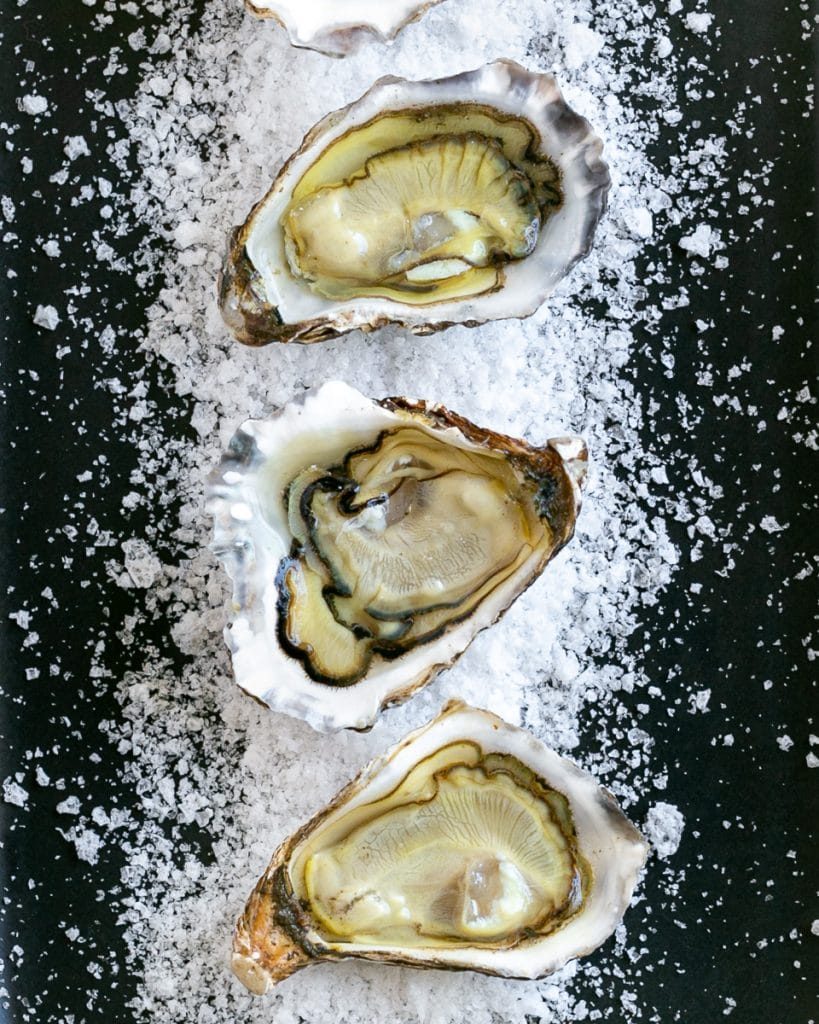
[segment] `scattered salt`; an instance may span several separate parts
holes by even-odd
[[[33,321],[36,325],[48,330],[52,331],[56,329],[60,322],[60,317],[56,307],[49,305],[38,305],[33,316]]]
[[[603,37],[583,23],[578,22],[571,25],[567,30],[566,55],[567,66],[573,69],[578,69],[597,57],[603,48],[604,42]]]
[[[704,689],[693,693],[689,697],[689,709],[691,714],[700,713],[707,713],[711,696],[711,689]]]
[[[662,859],[667,859],[677,852],[681,841],[684,829],[684,816],[675,805],[659,801],[650,808],[643,827],[644,832],[658,856]]]
[[[709,13],[699,12],[691,12],[686,15],[686,24],[689,29],[694,32],[700,34],[707,33],[713,21],[713,15]]]
[[[123,542],[121,546],[124,553],[124,563],[126,571],[133,585],[140,588],[150,588],[162,570],[162,564],[146,542],[138,538],[133,538]]]
[[[23,112],[33,116],[41,115],[48,110],[48,100],[40,95],[32,94],[23,96],[18,102],[19,109]]]
[[[27,791],[17,782],[11,777],[4,779],[3,786],[3,798],[6,803],[23,808],[26,806],[29,796]]]
[[[653,232],[653,217],[651,211],[644,207],[626,209],[623,216],[626,224],[630,231],[637,237],[642,239],[646,239],[650,238]]]
[[[721,233],[707,224],[700,224],[692,234],[683,237],[680,241],[680,247],[693,256],[707,258],[716,249],[722,247]]]
[[[91,154],[84,136],[79,136],[67,136],[64,140],[64,152],[68,159],[72,161],[82,156],[87,156]]]
[[[80,801],[78,797],[74,795],[68,797],[56,805],[56,811],[61,814],[74,815],[80,814],[81,808]]]
[[[93,865],[99,861],[99,853],[104,844],[100,835],[92,829],[84,827],[74,827],[65,835],[74,844],[78,859]]]

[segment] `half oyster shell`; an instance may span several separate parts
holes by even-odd
[[[541,449],[478,427],[443,408],[397,398],[373,402],[345,384],[329,383],[283,408],[272,420],[245,422],[209,482],[209,508],[215,519],[214,547],[234,582],[234,619],[226,632],[238,685],[270,707],[306,719],[315,729],[368,728],[382,706],[400,702],[457,658],[479,631],[494,622],[572,536],[586,464],[586,448],[578,438],[554,439]]]
[[[590,776],[522,730],[485,711],[452,701],[432,723],[412,734],[369,766],[324,809],[281,845],[249,899],[234,936],[233,970],[256,995],[316,960],[355,957],[411,966],[468,969],[507,977],[538,978],[593,950],[613,933],[627,907],[647,853],[646,843],[620,810],[614,798]]]
[[[404,26],[423,15],[426,10],[442,0],[246,0],[246,7],[255,15],[265,18],[274,18],[287,29],[292,45],[313,49],[331,56],[343,56],[352,51],[367,34],[390,42]]]
[[[220,281],[220,306],[224,319],[239,340],[256,346],[272,341],[317,342],[357,329],[370,331],[391,322],[423,335],[457,323],[474,326],[489,320],[530,315],[589,248],[604,208],[610,179],[600,155],[603,146],[586,121],[568,108],[552,76],[532,73],[511,61],[499,60],[478,70],[435,81],[380,80],[357,102],[328,116],[312,129],[243,226],[235,230]]]

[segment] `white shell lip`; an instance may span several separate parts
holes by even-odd
[[[602,143],[587,121],[568,107],[552,74],[531,72],[513,61],[501,59],[472,71],[439,80],[409,81],[393,77],[380,78],[359,100],[327,116],[308,133],[301,146],[282,169],[266,196],[256,205],[245,224],[235,230],[220,281],[220,306],[223,317],[239,341],[256,346],[273,341],[319,342],[359,328],[367,333],[391,322],[423,335],[458,323],[471,327],[495,319],[524,318],[535,312],[574,265],[589,253],[596,229],[605,210],[611,177],[602,156]],[[457,103],[482,105],[528,121],[539,139],[539,154],[552,160],[560,170],[563,204],[544,222],[534,252],[527,258],[504,265],[505,284],[491,293],[417,307],[381,297],[334,301],[321,297],[288,272],[280,223],[294,188],[322,151],[351,130],[387,113]]]
[[[542,743],[527,730],[512,725],[488,711],[451,700],[433,721],[407,736],[392,749],[369,764],[335,799],[280,847],[237,926],[233,966],[243,978],[248,964],[254,964],[256,991],[260,993],[310,961],[354,956],[423,967],[468,969],[506,977],[529,979],[542,978],[601,945],[615,930],[630,903],[648,852],[648,843],[621,810],[615,798],[593,776]],[[391,946],[329,942],[309,925],[307,915],[298,915],[298,927],[290,916],[289,934],[308,953],[293,967],[265,964],[262,951],[254,948],[254,896],[261,891],[271,892],[270,882],[295,858],[302,846],[343,815],[364,804],[375,802],[392,791],[415,765],[447,745],[460,740],[476,742],[485,753],[512,754],[548,785],[563,794],[570,804],[579,850],[590,866],[593,880],[580,912],[554,932],[527,940],[507,949],[479,947],[398,949]],[[269,920],[284,920],[274,912]]]
[[[342,382],[329,382],[289,403],[270,419],[246,421],[236,432],[226,453],[207,481],[208,511],[214,516],[214,538],[211,546],[233,582],[233,619],[224,632],[231,653],[235,680],[244,691],[272,709],[306,720],[318,732],[370,728],[382,708],[405,700],[456,659],[482,629],[491,626],[540,572],[542,555],[534,553],[511,578],[502,584],[467,618],[433,641],[420,645],[394,661],[379,661],[360,682],[344,687],[326,685],[311,678],[300,663],[281,648],[278,638],[278,593],[275,581],[278,566],[290,551],[291,539],[281,496],[300,470],[314,463],[330,466],[340,461],[350,448],[408,420]],[[576,438],[575,459],[561,462],[570,488],[573,521],[579,510],[587,457],[584,443]],[[435,431],[464,448],[478,447],[455,426]]]
[[[443,0],[245,0],[245,5],[253,14],[263,18],[274,18],[284,26],[294,46],[313,49],[330,56],[343,56],[353,51],[367,34],[386,42],[392,41],[401,29],[414,20],[422,16],[425,11]]]

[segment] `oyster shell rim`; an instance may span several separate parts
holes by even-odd
[[[557,285],[590,252],[596,230],[605,211],[611,179],[608,167],[602,158],[603,143],[587,120],[568,106],[553,74],[532,71],[505,57],[445,78],[412,80],[391,76],[380,77],[361,97],[321,118],[305,135],[302,142],[282,166],[265,195],[253,205],[244,222],[232,229],[225,259],[217,281],[218,306],[225,322],[238,341],[254,347],[274,342],[307,344],[325,341],[357,329],[369,333],[391,323],[421,336],[455,325],[475,327],[494,319],[526,318],[536,312]],[[291,190],[316,158],[306,159],[312,148],[322,141],[322,152],[350,130],[370,122],[376,116],[459,101],[445,97],[399,102],[402,95],[439,91],[453,93],[464,92],[462,102],[491,106],[502,114],[520,117],[533,128],[541,154],[556,163],[564,190],[564,202],[545,222],[533,253],[515,267],[507,264],[505,282],[490,293],[414,307],[390,299],[360,298],[326,303],[324,311],[299,321],[286,321],[264,285],[263,274],[253,265],[246,248],[249,237],[268,205],[273,205],[293,177]],[[532,298],[515,308],[482,315],[467,312],[485,306],[492,296],[527,290],[520,266],[551,261],[551,252],[541,248],[547,233],[568,210],[565,191],[571,181],[573,198],[586,210],[577,231],[577,247],[551,271],[537,276],[546,282],[531,289]],[[543,136],[548,132],[560,136],[561,146],[547,146]],[[507,280],[512,277],[522,277],[516,290]]]
[[[458,659],[479,632],[497,622],[517,597],[533,584],[545,567],[571,539],[582,502],[581,486],[585,478],[588,453],[580,438],[555,438],[538,447],[481,427],[443,407],[404,398],[371,399],[337,380],[302,393],[267,420],[250,420],[241,425],[206,483],[206,507],[214,519],[214,533],[210,548],[220,558],[233,585],[233,614],[224,631],[237,685],[269,709],[302,718],[319,733],[343,729],[370,729],[382,710],[405,701]],[[482,602],[470,616],[431,642],[418,647],[348,687],[332,686],[310,678],[301,664],[270,642],[277,637],[277,592],[272,582],[281,559],[289,553],[289,532],[282,533],[262,514],[255,474],[271,456],[262,450],[264,428],[271,432],[313,415],[328,415],[334,401],[344,415],[377,417],[380,423],[396,425],[407,422],[400,414],[428,418],[430,427],[463,447],[495,447],[507,454],[541,458],[552,473],[560,473],[564,484],[560,529],[552,524],[554,544],[546,552],[535,550],[517,571]],[[253,534],[261,519],[266,547]],[[338,445],[347,444],[350,427]],[[272,651],[277,674],[269,667]],[[371,420],[365,429],[376,432]]]
[[[623,812],[613,794],[586,771],[547,746],[526,729],[512,725],[491,712],[471,706],[460,700],[449,700],[434,719],[408,734],[384,753],[374,758],[321,809],[280,844],[235,923],[232,970],[254,994],[262,994],[300,969],[318,960],[362,959],[398,965],[453,970],[466,969],[485,974],[528,980],[544,977],[597,948],[611,936],[627,910],[649,850],[648,842]],[[581,910],[555,931],[509,948],[484,948],[466,945],[449,949],[419,947],[399,952],[394,948],[365,943],[353,951],[348,943],[327,941],[311,924],[309,913],[301,907],[289,881],[288,862],[313,833],[362,803],[376,801],[424,757],[453,741],[445,734],[458,727],[457,737],[478,743],[484,753],[511,753],[535,773],[541,783],[564,794],[570,805],[580,853],[590,861],[594,880]],[[601,920],[577,946],[545,959],[531,953],[540,947],[556,945],[580,930],[594,910],[601,914]],[[603,846],[597,830],[607,828],[608,847]],[[601,868],[609,863],[614,881]]]
[[[287,20],[289,14],[275,11],[251,0],[244,0],[244,5],[248,12],[262,20],[275,20],[287,34],[292,46],[314,50],[326,56],[340,58],[347,56],[361,44],[363,36],[367,35],[384,44],[391,44],[402,30],[415,21],[423,17],[428,10],[444,0],[409,0],[409,12],[386,28],[363,20],[368,15],[356,15],[363,19],[359,24],[352,21],[337,25],[322,25],[311,34],[300,29],[297,17],[291,25]]]

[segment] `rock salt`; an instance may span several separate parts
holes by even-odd
[[[665,802],[658,802],[650,808],[643,827],[646,836],[652,845],[658,857],[662,859],[668,859],[676,853],[681,841],[684,829],[684,817],[676,806]]]
[[[56,307],[49,305],[37,305],[32,321],[38,326],[51,331],[55,330],[60,322],[60,317]]]
[[[23,112],[33,116],[41,115],[47,111],[49,106],[48,101],[45,97],[35,94],[29,94],[21,98],[18,102],[19,109]]]

